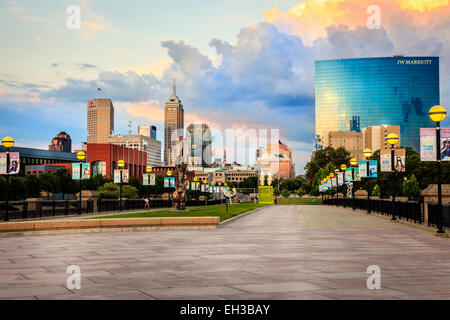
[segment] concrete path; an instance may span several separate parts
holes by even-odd
[[[262,210],[215,230],[146,231],[138,232],[119,232],[9,237],[0,239],[0,299],[382,299],[450,299],[450,241],[413,228],[372,216],[365,215],[341,208],[317,206],[275,206]],[[69,264],[81,267],[81,289],[66,289],[67,275],[66,271]],[[381,290],[367,289],[367,266],[376,265],[381,268]]]

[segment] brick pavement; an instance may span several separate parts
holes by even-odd
[[[315,206],[275,206],[262,210],[215,230],[178,230],[48,235],[0,238],[0,299],[450,299],[450,241],[413,228],[377,217],[364,215],[342,208]],[[369,265],[378,265],[381,269],[381,290],[370,290],[365,286],[368,275],[365,271]],[[81,269],[81,289],[66,289],[67,265],[78,265]]]

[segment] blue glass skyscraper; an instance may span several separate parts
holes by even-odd
[[[419,151],[419,136],[420,128],[435,126],[428,116],[429,108],[440,103],[439,80],[439,57],[398,57],[346,59],[316,61],[315,68],[316,79],[315,86],[315,103],[316,135],[322,136],[325,131],[348,131],[348,123],[355,117],[359,117],[361,129],[369,126],[392,125],[401,125],[401,144]]]

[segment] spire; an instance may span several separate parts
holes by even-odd
[[[176,80],[177,79],[173,78],[173,95],[177,96],[176,95]]]

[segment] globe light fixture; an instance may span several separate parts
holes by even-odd
[[[172,171],[168,170],[170,171],[167,171],[167,175],[170,176],[172,175]]]
[[[367,158],[371,157],[373,153],[372,154],[372,150],[367,148],[368,149],[364,149],[363,153],[365,155],[363,156]]]
[[[8,136],[2,139],[2,145],[7,149],[11,148],[12,146],[13,148],[14,143],[14,139],[12,137]]]
[[[122,168],[126,165],[125,164],[124,160],[119,160],[117,164],[119,168]]]
[[[386,141],[392,146],[393,146],[398,143],[399,139],[398,135],[394,133],[389,133],[386,139]]]
[[[352,166],[356,166],[358,163],[356,158],[351,158],[350,161],[350,165]]]
[[[149,173],[151,172],[153,168],[151,166],[147,166],[146,168],[146,172]]]
[[[77,154],[77,159],[81,161],[85,159],[85,152],[81,151],[80,150]]]
[[[432,121],[436,123],[439,123],[445,120],[447,114],[446,110],[443,106],[437,105],[435,106],[433,106],[429,111],[429,116]]]
[[[342,171],[345,171],[347,169],[347,165],[346,164],[342,164],[340,167]]]

